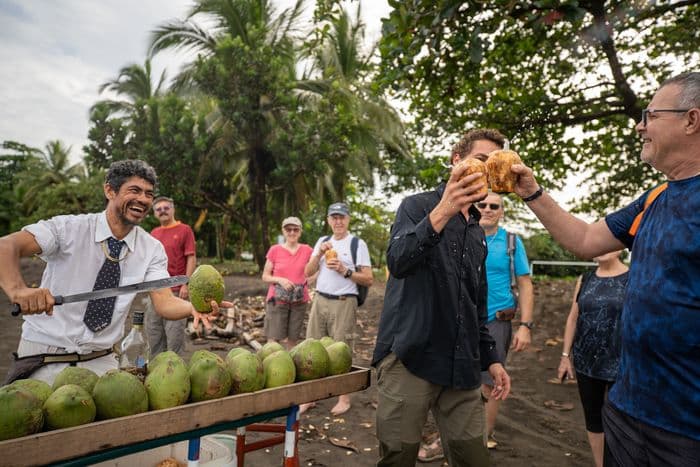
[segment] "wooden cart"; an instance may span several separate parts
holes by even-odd
[[[197,440],[204,435],[247,426],[263,420],[283,416],[295,418],[299,404],[320,400],[365,389],[370,386],[370,369],[354,367],[350,373],[243,394],[125,417],[97,422],[66,429],[51,431],[0,442],[0,462],[5,466],[44,465],[88,465],[183,440]]]

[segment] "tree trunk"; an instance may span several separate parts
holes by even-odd
[[[250,202],[252,217],[252,223],[250,226],[251,238],[250,238],[253,251],[254,259],[261,271],[264,267],[266,259],[266,254],[270,246],[269,235],[267,209],[266,174],[263,166],[264,150],[253,150],[251,156],[249,163],[249,176],[252,181]]]
[[[214,224],[215,226],[215,233],[216,257],[219,262],[223,262],[223,255],[224,241],[222,238],[222,223],[221,218],[217,218]]]

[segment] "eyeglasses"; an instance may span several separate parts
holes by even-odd
[[[298,232],[300,232],[301,229],[297,227],[284,227],[284,230],[289,233]]]
[[[653,116],[657,113],[683,113],[687,112],[692,109],[642,109],[642,124],[645,128],[647,125],[649,114]]]
[[[476,207],[481,210],[486,209],[487,205],[491,210],[495,211],[500,209],[501,205],[496,203],[492,203],[478,202],[480,203],[476,203]]]
[[[171,209],[170,206],[162,206],[164,207],[155,208],[155,211],[158,212],[166,212],[170,210]]]

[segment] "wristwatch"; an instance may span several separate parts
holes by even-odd
[[[354,271],[348,268],[344,274],[343,275],[344,278],[349,279],[352,275]]]
[[[531,321],[521,321],[519,324],[519,326],[524,326],[531,330],[532,330],[534,323]]]

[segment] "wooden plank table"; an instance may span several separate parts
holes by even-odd
[[[66,465],[85,465],[168,444],[250,424],[261,420],[287,415],[290,408],[300,404],[324,399],[365,389],[370,386],[370,369],[354,367],[349,373],[290,385],[170,408],[58,430],[46,432],[0,442],[0,463],[5,466],[44,465],[70,461]]]

